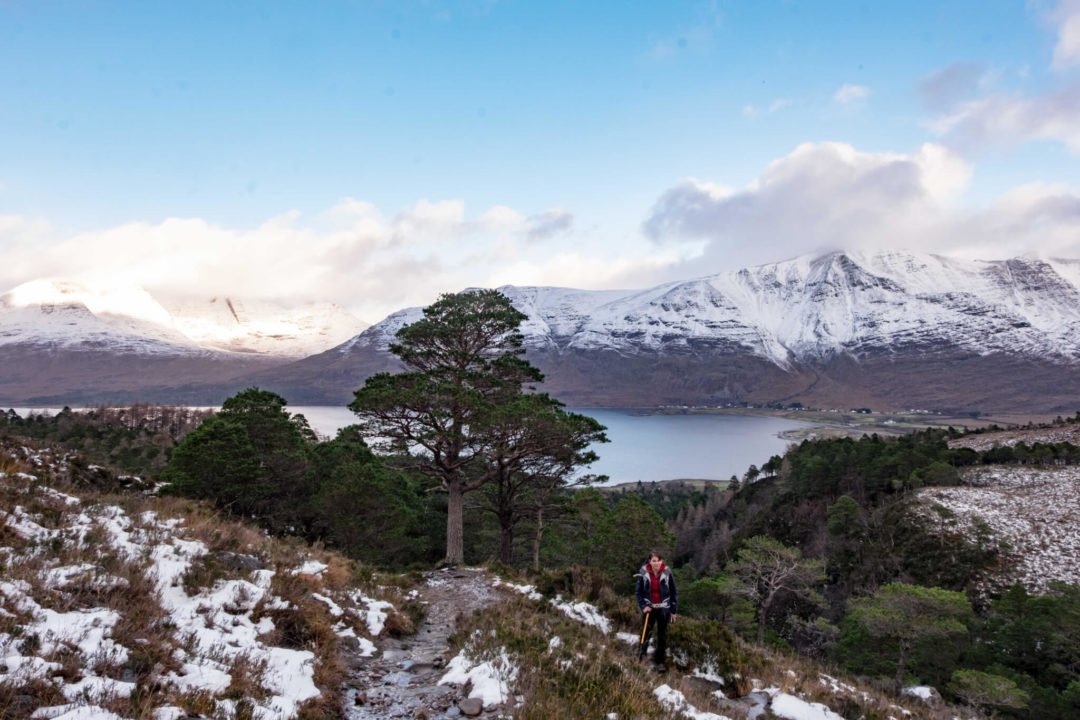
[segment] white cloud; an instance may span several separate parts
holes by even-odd
[[[554,208],[528,218],[528,229],[526,235],[527,239],[534,241],[546,240],[569,232],[573,224],[573,213],[563,208]]]
[[[1080,257],[1080,190],[1063,185],[1033,183],[1013,189],[1001,196],[985,210],[960,217],[955,223],[949,249],[952,254],[981,259],[1007,258],[1032,253],[1045,257]]]
[[[432,202],[423,198],[413,208],[405,208],[393,218],[394,238],[396,242],[405,242],[422,238],[443,238],[455,236],[466,230],[464,202],[459,200]]]
[[[28,242],[46,235],[50,230],[49,224],[45,221],[27,218],[21,215],[9,214],[0,214],[0,245],[18,242]]]
[[[393,214],[385,214],[372,203],[346,197],[327,210],[309,218],[291,210],[251,228],[229,228],[198,218],[170,218],[158,223],[137,222],[60,238],[45,223],[16,216],[0,216],[0,292],[37,278],[67,279],[103,287],[139,285],[162,297],[181,298],[219,296],[297,302],[316,300],[342,303],[370,322],[404,306],[430,303],[439,293],[511,278],[531,277],[554,283],[562,266],[556,260],[581,244],[573,236],[574,213],[561,207],[528,215],[499,204],[475,216],[467,215],[464,202],[422,200]],[[566,265],[577,269],[572,278],[593,287],[623,275],[642,279],[657,262],[631,252],[597,250],[591,256],[587,250]],[[655,250],[646,241],[638,240],[644,250]]]
[[[527,221],[524,215],[512,208],[502,205],[492,207],[479,218],[479,225],[497,232],[510,233],[519,233],[527,227]]]
[[[1061,91],[1045,95],[1030,97],[1009,96],[1001,94],[990,95],[960,103],[934,118],[929,126],[951,143],[965,149],[977,149],[987,145],[1011,145],[1034,140],[1051,140],[1065,143],[1074,153],[1080,153],[1080,85],[1073,85]]]
[[[769,107],[768,112],[771,114],[791,105],[793,101],[788,98],[777,98],[772,101]]]
[[[869,87],[853,84],[844,84],[835,92],[833,97],[835,101],[844,104],[867,98],[870,92]]]
[[[670,279],[771,262],[805,253],[840,248],[853,250],[895,247],[986,258],[1011,257],[1032,251],[1080,257],[1080,191],[1060,186],[1032,185],[1015,189],[987,207],[971,210],[958,201],[970,182],[973,168],[944,146],[928,144],[909,154],[861,152],[844,143],[802,144],[791,153],[771,163],[758,178],[738,191],[689,179],[668,190],[658,200],[644,225],[645,234],[670,247],[692,240],[702,242],[700,253],[691,260],[670,267]]]
[[[951,145],[967,151],[977,150],[989,145],[1009,146],[1039,140],[1062,142],[1074,153],[1080,153],[1080,84],[1073,83],[1046,94],[1027,96],[1016,93],[990,91],[1001,73],[991,73],[975,63],[957,63],[927,75],[920,81],[919,90],[927,107],[935,114],[926,125]],[[1058,34],[1052,64],[1053,69],[1062,70],[1080,64],[1080,0],[1063,0],[1045,16]],[[1025,65],[1016,71],[1017,78],[1024,80],[1030,71]]]
[[[823,245],[848,244],[881,232],[875,221],[882,216],[903,217],[906,231],[921,223],[920,218],[936,212],[935,207],[965,189],[971,169],[953,153],[937,145],[926,145],[911,155],[864,153],[842,143],[802,144],[791,153],[771,163],[760,176],[740,192],[691,179],[667,191],[657,202],[643,229],[654,240],[676,237],[709,238],[723,252],[758,260],[779,255],[794,254]]]
[[[970,100],[980,88],[987,74],[985,67],[977,63],[969,62],[957,62],[928,74],[918,82],[918,91],[926,107],[934,111],[954,107],[958,102]]]
[[[770,102],[765,112],[769,114],[775,113],[791,105],[793,101],[788,98],[776,98]],[[762,111],[757,107],[751,104],[743,105],[742,112],[744,117],[752,119],[758,117]]]
[[[608,257],[572,251],[562,252],[534,261],[517,261],[499,269],[488,276],[485,286],[495,287],[507,284],[516,285],[531,285],[597,289],[630,289],[654,285],[673,268],[689,259],[676,249],[663,252],[647,254],[632,254],[620,257]]]
[[[1080,0],[1063,0],[1051,15],[1051,20],[1055,26],[1058,36],[1053,55],[1053,67],[1060,70],[1080,64]]]

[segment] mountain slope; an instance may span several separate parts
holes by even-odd
[[[1020,258],[996,262],[966,261],[902,252],[838,253],[809,257],[635,291],[600,291],[508,286],[500,288],[527,317],[522,326],[530,359],[548,375],[544,388],[572,405],[644,406],[662,404],[784,403],[797,401],[818,406],[873,406],[893,408],[937,408],[964,411],[1022,408],[1047,412],[1070,411],[1080,394],[1076,365],[1080,357],[1080,266],[1074,262]],[[419,308],[397,312],[339,347],[256,377],[258,382],[285,392],[300,402],[342,402],[371,373],[397,367],[386,349],[396,330],[422,316]]]
[[[175,326],[186,336],[202,346],[235,352],[245,352],[299,358],[315,354],[349,339],[367,326],[338,305],[330,303],[313,303],[291,308],[263,301],[247,301],[226,297],[214,297],[207,300],[189,301],[168,304],[168,311]]]
[[[366,326],[339,306],[323,302],[292,308],[265,302],[246,302],[226,297],[164,305],[140,287],[96,289],[69,282],[33,281],[0,295],[0,401],[9,404],[47,404],[117,402],[152,400],[198,404],[216,404],[227,396],[223,384],[243,382],[233,380],[326,349],[350,337]]]
[[[213,397],[205,397],[196,386],[257,371],[286,361],[278,358],[226,352],[203,347],[184,335],[172,322],[169,313],[141,288],[97,292],[75,284],[38,281],[20,286],[0,297],[0,401],[9,404],[95,403],[157,399],[198,404],[215,401]]]

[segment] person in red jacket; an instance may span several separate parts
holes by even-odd
[[[650,635],[655,627],[656,641],[652,659],[654,668],[661,672],[666,670],[666,658],[668,625],[677,618],[677,591],[673,575],[665,564],[660,553],[654,551],[647,562],[637,575],[636,592],[637,602],[643,614],[643,627],[639,658],[644,656]]]

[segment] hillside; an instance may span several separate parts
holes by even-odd
[[[117,718],[367,718],[468,716],[534,718],[546,717],[751,718],[765,712],[794,720],[896,714],[933,718],[953,717],[952,708],[931,709],[912,697],[905,709],[873,690],[832,676],[808,662],[750,651],[718,626],[688,618],[673,626],[676,668],[663,679],[648,674],[634,659],[636,613],[630,600],[604,590],[592,602],[565,597],[549,579],[543,589],[505,581],[478,569],[446,569],[405,577],[378,573],[332,553],[293,542],[280,542],[246,526],[221,521],[201,505],[138,493],[104,496],[91,489],[73,455],[7,440],[0,455],[0,549],[4,570],[0,590],[0,713],[6,719],[113,720]]]
[[[529,359],[547,375],[543,389],[574,407],[652,407],[665,405],[792,404],[823,408],[869,407],[878,410],[933,410],[961,414],[1021,411],[1031,414],[1073,413],[1080,394],[1080,291],[1076,261],[1023,257],[997,261],[962,261],[908,251],[814,255],[641,289],[593,291],[552,287],[506,286],[500,288],[526,317],[522,327]],[[30,283],[5,295],[0,305],[0,402],[10,405],[148,401],[211,405],[251,384],[276,391],[298,404],[344,404],[371,374],[401,367],[387,349],[398,329],[421,318],[421,308],[403,308],[355,336],[361,325],[340,308],[323,303],[293,309],[225,297],[162,304],[142,290],[95,292],[68,284]]]
[[[1080,554],[1080,467],[1053,468],[987,467],[969,469],[962,474],[960,487],[927,488],[919,492],[919,499],[928,506],[927,516],[935,516],[944,533],[959,529],[962,533],[984,521],[993,533],[993,539],[1001,548],[1001,566],[985,578],[986,587],[999,591],[1018,581],[1032,592],[1045,592],[1054,580],[1080,586],[1080,566],[1076,561]],[[947,513],[935,511],[934,507],[947,509]]]
[[[633,291],[587,291],[564,288],[504,286],[500,289],[526,317],[521,327],[530,359],[547,375],[543,388],[571,405],[633,407],[669,405],[780,404],[799,402],[808,407],[869,407],[888,410],[929,409],[961,413],[1017,410],[1033,413],[1073,412],[1080,385],[1075,368],[1080,356],[1080,299],[1074,262],[1021,258],[992,262],[956,260],[907,252],[884,251],[876,253],[827,253]],[[419,307],[398,311],[339,347],[253,377],[253,381],[303,403],[343,403],[369,374],[398,367],[387,348],[397,329],[422,317]]]
[[[223,398],[210,387],[333,347],[366,326],[336,305],[325,303],[292,308],[225,297],[165,305],[145,290],[137,287],[89,288],[76,283],[43,281],[26,282],[0,296],[0,401],[9,405],[32,404],[84,404],[166,400],[173,403],[214,404]]]

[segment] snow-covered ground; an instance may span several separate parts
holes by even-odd
[[[1058,443],[1065,442],[1080,446],[1080,423],[1070,423],[1046,427],[1013,429],[1001,431],[969,434],[949,441],[950,448],[968,448],[978,451],[985,451],[997,446],[1014,446],[1021,442],[1031,445],[1035,443]]]
[[[136,705],[150,711],[157,720],[176,720],[195,708],[222,717],[239,716],[238,702],[257,720],[294,718],[304,702],[322,695],[315,681],[323,657],[287,638],[295,629],[277,627],[298,620],[297,598],[314,598],[333,633],[354,639],[370,655],[391,607],[354,589],[332,589],[320,580],[328,565],[297,553],[291,566],[280,562],[272,568],[253,554],[211,551],[182,514],[169,518],[149,509],[130,514],[118,505],[82,500],[44,485],[30,472],[0,472],[0,664],[0,690],[20,690],[33,717],[65,720],[131,718]],[[23,447],[27,465],[49,464],[31,450]],[[265,554],[265,548],[236,548],[242,553]],[[320,615],[304,607],[304,622]],[[286,598],[281,587],[295,588]]]
[[[752,693],[742,698],[729,698],[723,691],[724,681],[712,667],[693,667],[687,677],[706,682],[714,688],[707,700],[740,717],[775,717],[787,720],[844,720],[826,704],[834,697],[845,697],[867,707],[882,706],[881,701],[866,691],[826,674],[802,675],[790,669],[782,670],[783,688],[755,686]],[[471,678],[475,684],[471,697],[505,698],[512,688],[502,684],[504,678],[517,676],[518,668],[502,648],[490,661],[475,659],[468,644],[451,663],[451,670],[444,679],[462,683]],[[683,675],[671,671],[667,680],[653,688],[653,695],[659,704],[676,717],[692,720],[732,720],[728,715],[701,709],[690,701],[681,689]],[[583,625],[631,645],[639,643],[638,635],[626,632],[613,632],[614,622],[593,605],[584,601],[568,602],[557,596],[547,601],[550,605]],[[521,585],[497,579],[492,584],[521,594],[533,600],[543,600],[543,596],[531,585]],[[888,702],[886,717],[894,720],[913,717],[913,711]],[[549,653],[564,645],[562,637],[554,636],[548,642]],[[684,660],[677,651],[673,659],[676,665],[684,665]],[[916,697],[928,702],[929,696],[918,693]],[[609,713],[607,719],[617,720],[616,714]],[[492,707],[486,699],[484,707]]]
[[[1080,483],[1080,467],[1041,468],[1018,466],[989,466],[966,469],[962,476],[965,486],[925,488],[919,494],[928,508],[936,503],[950,509],[957,516],[949,522],[951,527],[962,530],[970,528],[977,517],[986,520],[998,540],[1006,544],[1007,567],[998,582],[1021,581],[1030,591],[1043,592],[1053,580],[1075,584],[1080,583]]]

